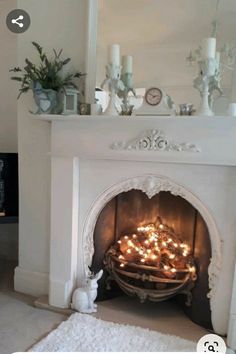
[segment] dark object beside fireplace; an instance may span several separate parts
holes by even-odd
[[[18,154],[14,153],[0,153],[0,223],[11,222],[18,222]]]

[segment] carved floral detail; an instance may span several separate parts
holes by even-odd
[[[83,244],[84,269],[87,269],[91,265],[94,252],[94,245],[93,236],[95,227],[99,214],[106,204],[114,197],[120,193],[135,189],[143,191],[150,199],[161,191],[167,191],[174,195],[179,196],[187,200],[200,211],[200,201],[189,191],[180,185],[177,184],[168,178],[160,176],[150,175],[145,176],[139,176],[120,182],[103,192],[93,204],[88,212],[88,215],[85,221],[82,238]],[[211,306],[215,306],[214,300],[221,267],[221,250],[220,239],[214,231],[215,235],[211,235],[212,247],[212,259],[208,270],[209,276],[209,285],[210,291],[208,295],[210,299]],[[210,219],[208,215],[208,223]]]
[[[129,150],[150,151],[162,151],[193,152],[197,153],[202,151],[194,144],[185,142],[179,143],[172,141],[167,137],[165,133],[159,130],[148,130],[143,133],[137,138],[134,139],[127,142],[123,141],[124,142],[116,142],[111,145],[111,149],[116,150]]]

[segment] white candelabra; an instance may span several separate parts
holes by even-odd
[[[216,52],[216,38],[207,38],[203,40],[201,48],[199,51],[199,57],[198,61],[199,69],[199,73],[198,77],[194,81],[194,87],[200,91],[201,99],[201,105],[195,114],[202,116],[213,116],[214,114],[212,110],[212,97],[213,91],[218,90],[221,95],[220,82],[220,54]]]
[[[200,91],[202,101],[200,106],[196,114],[200,116],[214,116],[214,112],[213,112],[211,107],[212,103],[212,90],[214,83],[217,83],[217,63],[215,58],[207,58],[207,59],[199,61],[199,67],[200,71],[199,75],[194,81],[194,87]]]
[[[120,64],[120,52],[119,45],[116,45],[116,44],[109,47],[109,63],[106,67],[106,78],[103,82],[101,86],[103,88],[107,83],[108,85],[110,94],[110,98],[109,103],[107,108],[103,114],[106,115],[119,115],[119,113],[116,107],[116,96],[119,91],[122,91],[126,88],[121,80],[121,70],[122,68]]]
[[[130,56],[123,56],[122,65],[122,73],[121,77],[122,81],[123,82],[125,87],[124,90],[119,92],[118,94],[119,96],[122,100],[122,107],[121,105],[122,110],[121,114],[124,115],[131,115],[134,106],[130,104],[129,95],[131,92],[136,98],[136,93],[133,87],[133,74],[132,70],[133,62],[133,58]]]
[[[221,87],[221,80],[225,70],[233,70],[235,63],[235,48],[227,44],[224,45],[220,50],[216,52],[216,38],[214,37],[203,39],[202,45],[198,49],[193,52],[191,52],[187,59],[191,66],[192,65],[197,62],[199,66],[199,73],[198,77],[194,81],[194,87],[199,90],[201,97],[201,105],[196,113],[197,115],[210,116],[214,115],[212,109],[214,97],[214,93],[217,92],[220,96],[223,93]],[[216,34],[216,30],[213,30],[214,35]]]

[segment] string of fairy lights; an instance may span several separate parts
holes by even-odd
[[[154,267],[158,270],[161,270],[167,278],[173,278],[177,276],[178,271],[186,271],[195,274],[196,272],[190,247],[177,236],[172,228],[167,225],[163,224],[161,219],[159,216],[154,224],[143,225],[137,228],[137,232],[130,235],[125,235],[120,238],[115,245],[116,255],[118,258],[120,268],[124,268],[132,264]]]

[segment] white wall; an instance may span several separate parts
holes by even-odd
[[[6,26],[6,16],[11,10],[16,8],[16,0],[4,0],[0,2],[0,46],[1,50],[0,81],[0,152],[17,152],[17,103],[16,99],[17,93],[17,87],[16,83],[10,80],[10,76],[9,69],[17,65],[17,35],[10,32]]]
[[[50,203],[50,158],[48,154],[50,150],[50,124],[34,120],[34,116],[29,113],[29,109],[35,109],[33,102],[32,93],[28,93],[18,104],[18,133],[20,193],[19,252],[19,266],[15,272],[15,289],[20,291],[38,296],[47,292],[48,286],[49,256]],[[85,54],[86,0],[18,0],[18,7],[26,10],[31,15],[31,26],[29,30],[18,37],[18,58],[19,66],[23,65],[25,56],[35,60],[35,52],[32,47],[31,41],[36,41],[49,51],[53,48],[64,48],[64,55],[72,58],[72,64],[70,68],[85,71]]]

